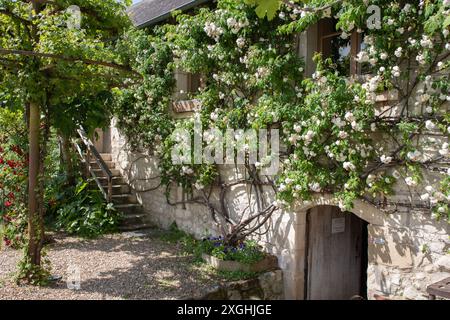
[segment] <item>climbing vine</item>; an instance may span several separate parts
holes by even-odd
[[[142,84],[117,91],[118,98],[115,110],[119,126],[135,149],[148,150],[160,157],[161,180],[169,192],[173,186],[181,186],[193,196],[181,202],[202,203],[208,207],[214,217],[226,222],[223,231],[230,241],[242,238],[259,229],[276,209],[297,201],[309,200],[316,193],[329,192],[334,194],[343,210],[349,210],[356,198],[361,198],[385,209],[397,185],[408,189],[412,197],[411,206],[426,206],[437,219],[449,216],[449,154],[450,115],[448,111],[450,50],[448,17],[450,8],[448,1],[426,1],[406,3],[402,1],[343,1],[283,2],[277,14],[271,20],[259,18],[254,9],[255,1],[220,0],[215,8],[201,8],[193,15],[175,13],[176,23],[157,26],[147,31],[132,31],[134,35],[123,41],[135,52],[134,68],[145,75]],[[171,133],[178,128],[193,129],[195,120],[200,120],[203,128],[232,129],[254,129],[279,128],[285,149],[280,155],[282,162],[280,171],[275,178],[259,175],[260,165],[245,164],[246,173],[243,179],[232,183],[225,183],[220,173],[220,166],[207,164],[176,165],[172,162],[171,151],[178,138]],[[316,69],[312,77],[305,77],[304,62],[297,52],[298,34],[321,19],[334,16],[343,39],[348,38],[353,31],[364,36],[364,46],[355,59],[367,69],[367,76],[349,77],[341,73],[334,62],[319,55],[315,56]],[[175,89],[174,70],[182,70],[203,76],[204,85],[189,98],[200,100],[201,105],[192,117],[182,120],[172,117],[170,109]],[[247,209],[248,219],[233,221],[223,203],[227,190],[237,184],[246,184],[259,194],[269,185],[276,191],[278,200],[266,204],[262,196],[257,210]],[[366,23],[372,14],[367,8],[373,4],[381,8],[382,13],[372,29]],[[395,91],[397,98],[382,107],[378,102],[378,96]],[[219,205],[210,199],[213,188],[219,188],[221,197]],[[211,137],[203,136],[204,146],[212,142]]]

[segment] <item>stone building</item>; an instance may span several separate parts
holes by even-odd
[[[352,213],[342,213],[330,194],[317,194],[313,201],[298,203],[288,209],[276,211],[267,225],[267,233],[257,238],[266,250],[278,256],[284,279],[284,294],[286,299],[349,299],[349,291],[373,299],[376,294],[391,298],[408,299],[427,299],[426,286],[450,276],[449,233],[449,222],[432,219],[428,210],[405,205],[414,201],[406,185],[398,184],[396,188],[396,210],[392,212],[380,209],[362,200],[356,201]],[[175,206],[167,204],[164,187],[148,192],[136,192],[137,197],[152,223],[167,229],[174,221],[180,229],[199,237],[219,232],[205,207],[191,204]],[[117,128],[114,121],[97,147],[104,152],[111,153],[113,160],[127,181],[132,181],[136,190],[149,188],[149,182],[137,183],[138,179],[144,179],[158,175],[158,159],[151,156],[130,152],[125,138]],[[186,10],[207,1],[191,1],[185,0],[157,1],[147,0],[130,8],[130,16],[137,27],[149,27],[168,18],[170,11],[176,9]],[[311,75],[315,68],[312,58],[315,51],[326,51],[333,36],[328,24],[318,23],[298,36],[298,52],[306,61],[306,75]],[[246,185],[236,185],[227,196],[229,209],[237,215],[249,203],[256,201]],[[237,180],[243,175],[240,167],[223,165],[221,174],[229,181]],[[178,87],[188,90],[196,79],[180,72],[177,76]],[[376,98],[381,106],[396,98],[395,92],[389,92]],[[348,48],[348,54],[354,54],[359,39],[354,38],[353,46]],[[184,193],[180,188],[177,194],[170,195],[174,199],[182,199]],[[273,191],[266,189],[265,196],[269,199],[274,199]],[[359,67],[351,63],[351,73]],[[433,182],[434,177],[430,176],[425,179]]]

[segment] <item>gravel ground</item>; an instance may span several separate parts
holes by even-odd
[[[19,286],[15,284],[12,277],[22,253],[8,248],[0,249],[0,299],[28,299],[51,300],[80,299],[87,300],[116,299],[182,299],[201,295],[212,288],[218,282],[212,275],[202,272],[192,264],[194,258],[182,254],[177,246],[166,242],[159,239],[159,235],[151,231],[144,234],[128,233],[110,235],[94,240],[88,240],[58,234],[54,235],[56,242],[47,246],[48,257],[51,261],[52,275],[63,277],[47,287],[36,287],[25,285]],[[72,279],[70,270],[78,270],[81,278],[80,289],[68,289],[68,278]]]

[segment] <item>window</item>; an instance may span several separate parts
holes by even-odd
[[[189,73],[181,71],[175,71],[176,89],[174,94],[172,106],[175,113],[190,113],[201,107],[198,100],[193,100],[193,96],[204,86],[203,80],[201,75]]]
[[[354,59],[361,48],[362,44],[362,35],[355,31],[346,38],[342,38],[342,31],[336,30],[336,20],[331,18],[326,18],[319,21],[318,30],[318,42],[319,50],[322,54],[324,59],[331,58],[334,63],[335,63],[336,69],[341,75],[348,76],[362,73],[361,72],[361,67]]]
[[[175,100],[189,100],[193,94],[198,93],[198,90],[203,86],[202,79],[201,75],[189,73],[181,71],[176,71],[175,76],[176,81],[176,85]]]

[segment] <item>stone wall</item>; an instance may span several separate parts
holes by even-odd
[[[395,298],[416,299],[427,299],[426,286],[450,276],[450,255],[448,254],[450,247],[448,228],[448,223],[444,221],[440,223],[433,220],[423,212],[417,211],[405,211],[403,215],[405,221],[401,224],[392,224],[381,226],[370,225],[369,230],[369,259],[371,263],[368,272],[368,286],[370,295],[377,293]]]
[[[200,298],[200,300],[281,300],[284,298],[283,285],[283,274],[281,270],[276,270],[274,271],[266,272],[253,279],[230,282],[219,286],[210,291]]]
[[[436,176],[432,174],[425,177],[424,183],[415,190],[411,190],[405,183],[398,183],[395,187],[396,196],[392,199],[396,206],[383,211],[361,201],[356,201],[353,213],[369,223],[367,286],[369,299],[373,299],[374,294],[403,299],[423,299],[427,297],[426,286],[450,276],[450,257],[449,224],[445,221],[437,221],[431,218],[429,210],[411,209],[407,204],[418,204],[420,193],[416,190],[423,190],[426,185],[435,183]],[[167,203],[164,187],[150,191],[140,192],[158,187],[159,179],[139,180],[158,176],[158,160],[150,155],[130,152],[124,138],[113,124],[111,132],[111,147],[114,159],[129,182],[135,187],[137,196],[155,224],[166,229],[174,222],[182,229],[199,238],[211,234],[218,234],[218,228],[205,207],[198,205],[172,206]],[[314,201],[299,204],[289,209],[277,210],[267,224],[264,234],[256,238],[268,251],[278,257],[280,267],[283,271],[284,297],[290,299],[303,299],[305,278],[304,272],[305,266],[306,217],[309,209],[317,205],[337,205],[330,195],[317,195]],[[254,208],[257,202],[254,195],[246,185],[235,185],[227,195],[227,205],[232,215],[236,217],[241,214],[249,203]],[[306,64],[305,72],[307,76],[311,75],[315,68],[311,58],[317,47],[317,26],[312,26],[309,30],[299,36],[299,54],[305,58]],[[221,166],[221,176],[228,181],[238,180],[242,173],[239,168],[232,166]],[[389,105],[391,99],[396,99],[395,93],[389,92],[376,98],[382,107]],[[178,189],[170,195],[171,201],[179,201],[185,199],[182,190]],[[264,197],[269,204],[275,199],[272,189],[265,189]],[[217,189],[212,195],[212,199],[218,200]],[[444,138],[439,138],[433,143],[442,144]],[[381,147],[384,140],[381,136],[379,140]],[[448,113],[449,105],[444,106]],[[388,150],[390,146],[382,146]],[[427,150],[422,150],[426,156]]]
[[[368,297],[373,299],[374,293],[394,298],[413,299],[423,299],[427,297],[426,286],[450,275],[450,258],[449,224],[445,221],[437,221],[431,218],[429,212],[398,208],[397,212],[391,214],[380,211],[367,203],[361,201],[356,203],[353,213],[369,223],[368,260]],[[113,156],[127,180],[136,188],[138,198],[150,216],[151,221],[162,228],[167,228],[175,221],[179,228],[199,238],[212,234],[219,234],[217,226],[204,206],[199,205],[173,206],[168,204],[165,194],[165,188],[160,187],[155,190],[143,192],[138,191],[158,186],[158,179],[136,180],[159,176],[157,159],[150,156],[129,152],[125,139],[113,124],[111,134]],[[267,251],[278,257],[280,267],[284,273],[284,294],[287,299],[302,299],[304,282],[304,247],[306,234],[305,227],[307,210],[316,205],[337,205],[330,195],[318,195],[314,201],[300,203],[288,210],[277,210],[266,226],[265,234],[257,238]],[[249,201],[252,206],[257,205],[254,196],[246,186],[238,185],[227,194],[227,203],[231,213],[235,216],[241,213]],[[238,179],[241,174],[235,167],[223,167],[221,174],[229,180]],[[171,201],[179,201],[183,199],[182,190],[178,189],[171,194]],[[265,194],[268,204],[275,198],[272,190],[266,190]],[[407,197],[407,193],[399,187],[398,201]],[[215,191],[211,198],[217,200],[219,194]]]

